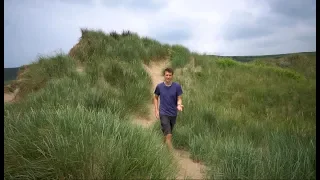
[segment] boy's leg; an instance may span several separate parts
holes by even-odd
[[[170,149],[172,149],[171,137],[172,137],[171,127],[171,123],[170,118],[169,116],[160,116],[161,125],[162,131],[164,135],[164,140],[166,144],[167,144]]]
[[[172,134],[174,127],[176,123],[176,120],[177,116],[170,116],[169,119],[170,121],[171,133]]]
[[[166,136],[167,142],[168,145],[171,150],[173,147],[172,143],[172,139],[173,129],[176,123],[176,116],[169,116],[168,119],[169,117],[170,127],[170,133]]]

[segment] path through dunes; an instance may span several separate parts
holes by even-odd
[[[16,94],[19,92],[19,89],[16,89],[13,93],[11,92],[4,92],[4,103],[6,103],[13,102],[15,99]]]
[[[14,93],[4,93],[4,103],[11,102],[14,98],[15,97]]]
[[[162,72],[169,64],[169,61],[167,60],[164,60],[160,61],[155,61],[157,62],[151,61],[149,65],[147,65],[143,64],[144,68],[150,76],[152,80],[152,85],[150,93],[154,94],[153,93],[157,84],[163,81],[163,77]],[[149,112],[148,110],[149,114],[145,116],[147,117],[135,117],[134,119],[134,123],[142,125],[144,127],[148,127],[152,125],[152,124],[156,122],[155,115],[154,117],[154,112],[153,99],[150,99],[150,104],[148,104]]]
[[[183,179],[187,178],[190,179],[204,179],[204,172],[206,167],[203,165],[199,163],[194,162],[190,157],[190,153],[186,151],[182,150],[174,149],[173,153],[175,158],[179,165],[179,172],[177,178],[178,179]],[[153,61],[148,65],[144,65],[145,70],[148,72],[151,77],[152,81],[152,86],[151,91],[152,95],[157,84],[163,81],[163,76],[162,71],[169,65],[169,61],[167,60],[163,60],[161,61],[153,62]],[[145,128],[147,128],[157,121],[154,114],[154,109],[153,102],[154,101],[150,100],[150,104],[148,106],[149,110],[149,114],[145,117],[137,117],[134,119],[134,123],[142,125]],[[177,126],[179,126],[179,122],[177,122]]]

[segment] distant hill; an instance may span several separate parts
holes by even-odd
[[[315,79],[316,77],[316,56],[315,52],[313,53],[298,53],[290,54],[279,56],[270,56],[257,58],[247,63],[252,63],[257,65],[272,66],[276,66],[278,67],[290,69],[298,72],[304,75],[305,77]]]
[[[4,68],[4,82],[9,81],[16,79],[18,70],[19,70],[19,67],[15,67],[17,68]]]
[[[282,54],[266,55],[250,56],[224,56],[208,55],[209,56],[224,57],[228,57],[233,59],[237,61],[244,62],[248,62],[254,60],[258,58],[269,58],[278,59],[288,55],[298,54],[303,55],[312,56],[316,56],[316,52],[300,52],[296,53],[292,53]]]

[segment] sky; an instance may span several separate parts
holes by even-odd
[[[102,30],[107,33],[114,30],[120,32],[124,30],[129,30],[137,33],[141,36],[147,36],[164,43],[183,45],[194,52],[227,56],[258,55],[275,54],[312,51],[316,51],[316,0],[181,0],[71,0],[30,0],[26,1],[16,0],[4,0],[4,68],[16,67],[36,61],[39,55],[52,55],[58,52],[68,53],[71,48],[77,43],[81,35],[80,28],[84,28]]]

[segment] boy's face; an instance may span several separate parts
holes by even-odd
[[[165,80],[168,84],[169,83],[172,81],[173,77],[172,73],[166,71],[164,75]]]

